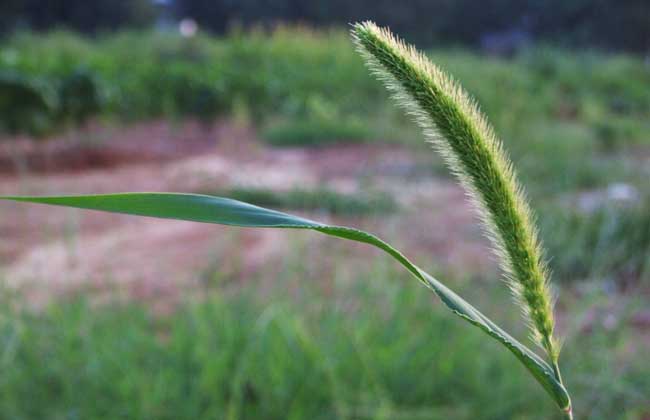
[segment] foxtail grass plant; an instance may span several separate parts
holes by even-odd
[[[545,359],[514,338],[438,280],[418,267],[392,246],[370,233],[347,227],[330,225],[227,198],[193,194],[165,193],[127,193],[73,196],[6,196],[1,198],[7,200],[65,206],[137,215],[248,227],[300,229],[309,229],[329,235],[372,245],[384,251],[400,263],[421,282],[436,294],[452,312],[483,331],[513,353],[557,404],[565,418],[572,419],[571,400],[562,380],[558,363],[559,349],[553,333],[554,325],[548,272],[532,215],[511,164],[493,130],[473,99],[454,80],[415,49],[393,36],[389,31],[369,22],[353,24],[352,37],[371,71],[383,81],[401,106],[410,114],[423,129],[426,137],[443,156],[447,164],[466,190],[479,215],[505,274],[506,281],[530,328],[532,338],[546,354]]]
[[[386,29],[380,28],[370,21],[354,25],[353,38],[368,67],[391,91],[398,104],[406,110],[422,128],[427,139],[442,155],[450,169],[463,186],[478,213],[505,275],[507,283],[530,328],[533,340],[543,348],[552,364],[556,378],[560,378],[558,363],[559,349],[553,334],[554,325],[551,295],[548,284],[548,272],[532,215],[521,187],[517,182],[512,164],[504,152],[502,145],[476,103],[453,78],[448,75],[412,46],[405,44]]]

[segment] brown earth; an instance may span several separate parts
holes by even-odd
[[[421,174],[422,158],[418,153],[397,145],[375,144],[330,146],[316,149],[271,149],[262,145],[248,129],[225,123],[209,128],[190,123],[174,125],[163,122],[150,122],[119,128],[97,126],[92,129],[94,139],[90,141],[79,134],[40,142],[28,139],[0,142],[0,194],[26,194],[93,193],[127,191],[169,191],[188,192],[221,189],[234,186],[256,187],[276,190],[325,186],[348,194],[369,187],[391,193],[399,203],[401,210],[394,214],[335,222],[366,228],[388,239],[410,255],[422,258],[431,266],[466,272],[493,272],[494,266],[462,191],[449,181]],[[94,295],[172,301],[184,292],[201,287],[207,275],[216,268],[227,277],[243,281],[278,265],[288,253],[295,237],[326,249],[344,249],[346,258],[377,253],[364,246],[354,246],[312,234],[259,229],[249,230],[186,222],[161,220],[25,204],[3,203],[0,207],[0,266],[6,286],[26,294],[32,304],[39,306],[54,296],[90,290]]]

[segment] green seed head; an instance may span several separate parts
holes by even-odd
[[[530,325],[533,337],[546,351],[554,362],[559,353],[553,338],[552,300],[548,286],[548,274],[532,216],[522,190],[516,181],[512,166],[493,130],[473,99],[448,75],[412,46],[405,44],[386,29],[380,28],[370,21],[354,24],[352,35],[359,51],[370,69],[390,90],[400,106],[423,128],[426,138],[441,153],[452,172],[457,176],[478,211],[506,276],[506,280]]]

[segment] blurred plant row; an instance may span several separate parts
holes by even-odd
[[[16,35],[4,45],[0,57],[0,88],[3,94],[3,125],[5,130],[45,134],[63,125],[80,123],[94,115],[130,120],[160,117],[195,117],[207,121],[219,115],[238,115],[258,124],[277,116],[314,120],[347,120],[366,104],[375,102],[380,91],[365,74],[344,33],[315,34],[305,30],[278,30],[271,37],[264,33],[234,34],[224,39],[204,37],[186,39],[170,34],[152,32],[119,34],[93,40],[85,39],[72,33],[60,32],[42,36],[25,33]]]
[[[378,83],[368,77],[343,31],[321,32],[292,27],[267,31],[235,32],[220,38],[203,35],[187,39],[170,32],[120,32],[90,39],[68,32],[52,32],[47,34],[17,33],[3,42],[0,54],[0,125],[4,131],[45,135],[61,127],[81,124],[92,116],[115,118],[128,121],[160,117],[194,117],[207,121],[222,115],[235,115],[267,128],[271,142],[290,145],[305,138],[315,142],[328,140],[321,132],[335,132],[335,137],[354,140],[363,138],[397,136],[389,129],[405,119],[386,105],[385,95]],[[469,91],[476,95],[486,112],[507,138],[549,119],[583,122],[588,125],[604,148],[614,148],[619,140],[639,140],[649,128],[650,97],[647,93],[650,71],[641,59],[632,56],[566,52],[537,47],[526,51],[511,60],[488,58],[456,50],[431,52],[436,61],[458,76]]]

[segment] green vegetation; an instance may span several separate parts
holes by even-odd
[[[67,32],[56,32],[46,35],[17,34],[6,42],[0,55],[0,70],[20,73],[26,80],[38,80],[54,91],[71,75],[82,70],[90,77],[102,99],[101,115],[128,120],[136,120],[163,116],[172,117],[194,116],[208,120],[217,115],[235,114],[259,125],[277,115],[301,121],[307,118],[330,120],[362,108],[368,100],[376,101],[382,91],[366,77],[363,67],[343,32],[314,33],[307,30],[279,29],[270,36],[261,32],[235,33],[224,39],[205,37],[183,39],[176,35],[151,32],[126,32],[90,41]]]
[[[541,220],[545,224],[546,238],[552,254],[556,256],[551,263],[554,272],[559,279],[569,282],[588,279],[608,282],[623,290],[640,285],[647,285],[650,277],[650,205],[647,198],[636,204],[609,204],[588,212],[567,208],[547,208],[547,212]]]
[[[533,339],[546,351],[546,361],[513,337],[446,286],[414,264],[400,252],[374,235],[357,229],[322,223],[226,198],[202,195],[170,193],[132,193],[71,196],[0,196],[2,200],[64,206],[152,217],[167,218],[244,227],[299,229],[308,229],[332,236],[371,245],[391,256],[425,286],[438,296],[444,305],[458,316],[500,343],[516,357],[554,401],[567,419],[573,419],[571,400],[562,380],[558,363],[559,351],[554,336],[554,323],[547,272],[536,230],[521,188],[517,183],[511,164],[496,136],[472,99],[448,76],[413,47],[406,45],[387,30],[378,28],[372,21],[354,25],[352,36],[359,51],[372,71],[382,79],[407,112],[415,117],[428,139],[434,142],[449,166],[477,207],[518,304],[530,326]]]
[[[343,226],[331,225],[234,200],[227,198],[203,195],[174,193],[117,193],[111,194],[47,196],[0,196],[1,200],[62,206],[116,213],[253,228],[305,229],[315,231],[327,235],[373,246],[383,251],[399,263],[423,285],[438,296],[440,300],[450,311],[500,343],[520,361],[568,417],[571,417],[570,398],[559,376],[556,361],[552,359],[553,367],[534,352],[506,332],[491,320],[438,280],[418,267],[400,252],[376,236],[361,230]]]
[[[25,131],[35,135],[41,134],[50,124],[51,107],[46,97],[39,92],[39,88],[33,83],[31,83],[19,75],[7,72],[9,73],[0,73],[0,113],[2,120],[0,126],[1,130],[12,134],[16,134]]]
[[[55,110],[65,102],[66,80],[82,73],[96,93],[73,99],[90,104],[76,109],[97,109],[100,117],[129,121],[160,117],[180,118],[190,116],[209,121],[216,116],[236,115],[262,127],[270,142],[286,144],[312,144],[333,139],[357,141],[361,137],[406,141],[414,136],[407,119],[392,110],[380,84],[367,77],[361,62],[342,31],[316,32],[301,28],[280,28],[269,34],[261,31],[235,32],[223,38],[201,35],[188,40],[172,33],[142,32],[122,32],[89,39],[67,32],[53,32],[46,34],[17,33],[3,41],[0,56],[0,74],[19,74],[27,83],[38,84],[40,93],[51,99],[53,111],[48,124],[50,131],[72,119]],[[585,149],[592,153],[617,153],[636,144],[647,144],[650,127],[650,97],[647,93],[650,75],[641,59],[631,56],[532,48],[509,60],[485,57],[456,50],[437,50],[430,53],[436,62],[455,75],[478,100],[513,154],[516,163],[530,151],[530,143],[542,145],[578,134]],[[545,164],[538,166],[559,177],[554,167]],[[21,128],[28,131],[33,123],[25,120]],[[3,113],[1,126],[10,115]]]
[[[204,302],[189,304],[168,317],[150,316],[140,303],[114,308],[94,308],[82,301],[56,304],[39,315],[7,309],[0,325],[3,371],[0,381],[0,411],[9,418],[102,417],[210,418],[225,413],[233,418],[549,418],[556,412],[533,381],[513,366],[513,357],[472,329],[459,327],[412,286],[393,283],[404,276],[375,261],[359,281],[336,292],[335,300],[298,288],[305,298],[296,304],[278,292],[261,300],[249,292],[220,290]],[[90,40],[61,31],[43,35],[23,33],[4,41],[0,54],[0,126],[4,131],[43,134],[84,123],[89,119],[132,121],[151,118],[196,118],[208,123],[220,115],[244,120],[260,129],[261,137],[272,146],[307,146],[377,139],[407,143],[415,137],[407,119],[391,109],[380,84],[372,81],[342,33],[280,27],[276,32],[235,32],[221,39],[201,35],[191,40],[154,32],[122,32]],[[483,57],[458,50],[432,51],[428,55],[465,85],[494,124],[530,192],[532,207],[540,209],[540,235],[548,245],[553,277],[564,283],[591,280],[576,289],[585,300],[584,290],[598,289],[608,293],[648,286],[650,245],[650,213],[642,181],[648,176],[645,154],[650,140],[650,72],[639,58],[590,52],[568,52],[537,47],[507,60]],[[580,417],[641,419],[648,415],[648,367],[633,356],[639,344],[632,327],[624,321],[614,329],[588,321],[589,333],[571,331],[563,349],[562,367]],[[58,199],[51,203],[211,222],[276,227],[278,221],[380,246],[441,296],[447,306],[471,316],[471,321],[504,344],[501,330],[385,244],[364,233],[343,228],[305,225],[312,222],[277,213],[261,213],[216,199],[175,196],[172,204],[150,202],[145,194],[142,201],[127,203],[94,197],[89,204],[78,198]],[[386,215],[396,209],[394,200],[381,193],[346,195],[327,190],[290,190],[280,194],[246,187],[217,193],[267,207],[325,212],[341,216]],[[639,198],[613,205],[606,195],[587,210],[574,205],[578,191],[598,194],[614,183],[639,186]],[[558,402],[564,389],[550,365],[538,361],[522,343],[509,347],[535,375],[544,375]],[[462,287],[474,303],[518,335],[524,333],[510,314],[504,315],[505,302],[490,300]],[[594,301],[577,302],[569,287],[560,305],[576,323],[594,316],[585,309]],[[307,272],[287,271],[283,278],[307,280]],[[604,308],[612,295],[598,296]],[[458,133],[451,124],[445,135]]]
[[[15,305],[1,305],[0,340],[2,376],[0,380],[0,411],[5,418],[25,419],[112,418],[202,419],[219,418],[246,419],[510,419],[553,419],[555,410],[531,377],[512,363],[512,357],[436,305],[404,272],[376,257],[363,262],[341,265],[327,279],[308,279],[315,268],[302,263],[311,256],[299,246],[281,263],[278,276],[246,279],[252,285],[276,284],[272,291],[256,295],[251,287],[244,290],[217,283],[201,302],[188,302],[168,316],[153,315],[147,303],[94,305],[82,300],[62,301],[38,313],[7,309]],[[563,366],[580,416],[594,420],[640,419],[649,412],[650,367],[642,357],[631,363],[633,355],[625,345],[636,332],[630,327],[607,329],[597,322],[589,333],[573,335],[565,345]],[[462,287],[485,312],[502,313],[507,303],[468,282]],[[609,296],[586,297],[572,304],[577,319],[584,319],[585,309],[600,300],[605,309]],[[227,281],[219,271],[206,273],[207,278]],[[516,322],[516,316],[506,314],[504,320],[508,326]],[[627,307],[630,313],[644,305],[641,300]]]
[[[275,146],[320,146],[341,143],[348,143],[363,142],[368,140],[374,135],[368,126],[357,120],[339,120],[332,118],[319,118],[309,117],[304,120],[294,120],[275,124],[270,126],[261,133],[261,137],[269,144]]]
[[[441,154],[450,170],[458,179],[475,205],[505,273],[507,282],[522,310],[526,321],[530,323],[532,336],[545,351],[553,363],[557,379],[562,382],[557,365],[559,353],[553,334],[554,323],[548,277],[541,244],[537,239],[537,230],[522,188],[518,183],[509,158],[504,152],[502,144],[472,98],[446,73],[413,48],[394,36],[389,30],[377,27],[372,21],[356,25],[353,32],[355,41],[369,68],[389,89],[400,106],[415,119],[427,138]],[[560,406],[570,412],[571,406]]]
[[[216,195],[226,196],[241,201],[247,202],[259,206],[290,210],[308,210],[336,215],[359,216],[394,212],[397,208],[397,204],[392,197],[384,193],[377,193],[344,194],[325,188],[309,190],[295,188],[286,192],[281,192],[258,188],[234,188],[220,192]]]

